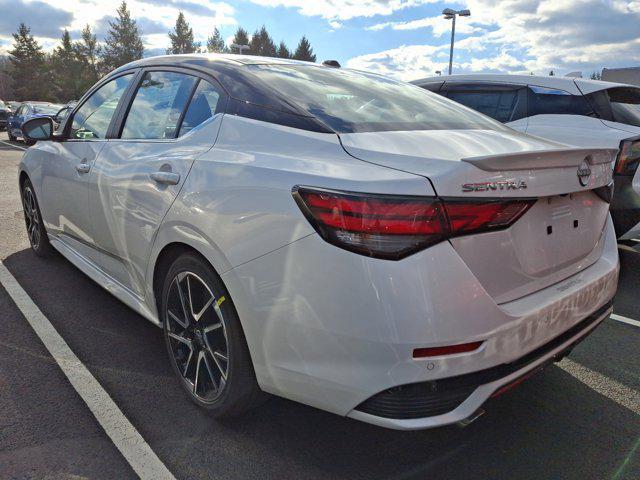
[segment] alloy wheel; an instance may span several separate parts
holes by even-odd
[[[34,194],[31,188],[28,186],[23,189],[23,208],[27,231],[30,242],[33,248],[37,249],[40,243],[40,220]]]
[[[167,343],[178,371],[192,395],[202,402],[211,403],[220,397],[225,388],[228,375],[229,353],[225,320],[219,305],[224,301],[224,297],[216,298],[204,280],[194,273],[187,271],[178,274],[174,277],[169,288],[165,316],[165,326]]]

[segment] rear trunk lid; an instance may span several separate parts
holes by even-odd
[[[594,189],[610,185],[616,150],[569,148],[563,145],[511,131],[458,131],[429,131],[377,132],[340,135],[344,149],[351,155],[365,161],[423,176],[429,179],[437,195],[443,199],[534,198],[538,200],[525,214],[506,230],[474,234],[452,238],[450,242],[482,285],[497,303],[509,302],[558,282],[588,267],[601,256],[604,239],[602,234],[608,217],[609,204],[595,193]]]

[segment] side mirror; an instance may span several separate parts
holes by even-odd
[[[53,136],[53,120],[49,117],[37,117],[27,121],[22,124],[22,131],[26,140],[38,141],[43,140],[51,140]]]

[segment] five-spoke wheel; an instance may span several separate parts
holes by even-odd
[[[35,197],[31,187],[31,185],[26,185],[23,191],[23,208],[27,232],[31,244],[33,248],[37,248],[39,246],[41,237],[40,234],[40,217],[36,205]]]
[[[225,320],[219,305],[225,301],[225,297],[216,298],[203,279],[193,272],[185,271],[175,276],[169,289],[166,316],[166,330],[170,351],[183,379],[196,397],[203,402],[212,402],[223,392],[227,380],[228,364],[228,352]]]
[[[25,222],[27,233],[32,249],[37,255],[44,256],[50,255],[53,250],[51,246],[45,229],[43,224],[43,220],[33,186],[29,179],[25,179],[22,184],[21,195]]]
[[[250,407],[261,397],[243,331],[234,306],[221,280],[205,259],[194,253],[184,253],[175,259],[166,272],[162,293],[161,312],[164,325],[165,341],[174,371],[191,399],[197,404],[210,410],[217,416],[228,416],[238,414]]]

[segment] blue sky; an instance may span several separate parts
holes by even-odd
[[[337,59],[343,64],[407,79],[430,75],[447,67],[450,24],[440,13],[447,7],[471,9],[471,17],[458,19],[454,72],[498,72],[546,74],[552,69],[561,74],[576,70],[589,74],[604,67],[640,65],[640,0],[457,0],[444,2],[435,0],[131,0],[127,3],[141,28],[149,53],[162,52],[168,44],[167,32],[171,29],[179,10],[184,12],[198,39],[204,41],[216,26],[229,39],[240,25],[251,33],[264,24],[276,42],[283,40],[293,49],[303,34],[308,37],[319,59]],[[85,24],[91,25],[101,39],[117,7],[117,0],[0,0],[0,48],[7,49],[18,23],[24,20],[47,50],[54,47],[65,27],[76,37]]]

